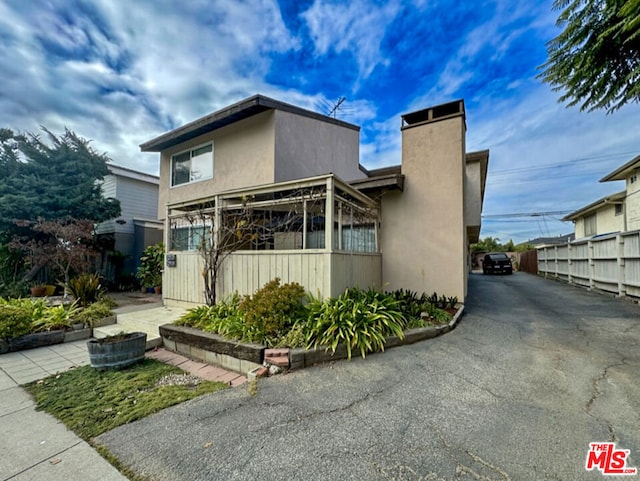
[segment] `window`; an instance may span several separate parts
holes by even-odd
[[[622,215],[623,211],[623,205],[621,204],[615,204],[615,215]]]
[[[637,177],[635,174],[629,177],[629,183],[632,184],[636,182],[637,178]]]
[[[171,163],[171,185],[174,186],[211,178],[213,177],[213,144],[210,143],[172,156]]]
[[[591,214],[593,215],[586,216],[584,219],[584,235],[587,236],[591,236],[597,234],[596,214]]]
[[[206,229],[202,226],[183,226],[181,227],[175,227],[171,229],[170,246],[170,250],[177,251],[196,251],[204,240],[210,241],[211,233],[211,229]]]

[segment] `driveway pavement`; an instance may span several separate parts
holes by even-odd
[[[293,479],[316,480],[400,480],[567,481],[607,479],[598,471],[586,472],[585,463],[589,442],[614,440],[618,447],[630,450],[627,466],[640,466],[640,383],[636,382],[640,366],[640,308],[634,304],[521,273],[510,276],[471,276],[466,313],[456,330],[436,339],[347,362],[338,362],[260,381],[257,395],[251,398],[244,389],[234,389],[200,398],[102,435],[99,440],[127,465],[153,480],[268,480]]]

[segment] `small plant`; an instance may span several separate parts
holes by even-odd
[[[425,294],[418,296],[416,292],[409,290],[400,289],[386,294],[391,296],[399,302],[399,307],[403,315],[407,320],[410,323],[415,320],[420,320],[421,314],[424,310],[425,306],[428,302]],[[411,326],[414,327],[423,327],[421,326]]]
[[[309,323],[307,337],[307,344],[309,348],[325,345],[334,352],[341,342],[345,343],[349,360],[353,350],[359,351],[363,359],[368,352],[384,350],[385,337],[396,336],[403,338],[403,326],[407,323],[399,307],[399,302],[392,297],[372,290],[364,291],[352,287],[336,299],[328,299],[324,301],[312,298],[307,307],[309,311]]]
[[[136,276],[144,287],[161,287],[162,279],[162,274],[164,262],[164,243],[159,243],[146,247],[140,259],[140,265],[137,270]]]
[[[425,307],[425,312],[429,318],[428,323],[433,324],[443,324],[448,323],[451,319],[451,315],[447,312],[439,308],[432,304],[427,304]]]
[[[245,329],[243,315],[238,308],[240,301],[240,296],[236,293],[228,298],[220,301],[215,305],[211,306],[200,306],[190,309],[174,323],[177,325],[187,326],[210,332],[218,333],[224,337],[238,340],[243,339]]]
[[[280,279],[276,278],[266,284],[251,296],[245,296],[240,303],[239,308],[244,314],[244,320],[247,330],[245,334],[250,342],[260,342],[269,344],[272,339],[284,335],[292,327],[296,320],[304,316],[305,310],[302,303],[305,293],[304,288],[295,282],[286,284],[280,286]]]
[[[450,309],[455,309],[458,302],[458,298],[456,296],[452,296],[447,299],[447,307],[452,308]]]
[[[66,292],[72,295],[79,304],[80,306],[85,307],[97,301],[102,293],[102,288],[100,278],[97,274],[84,273],[74,278],[70,279],[68,283],[64,285]]]
[[[279,348],[302,348],[306,346],[306,331],[307,325],[306,321],[298,321],[285,335],[278,339],[278,340],[274,347]]]
[[[81,323],[86,326],[92,326],[96,321],[112,315],[111,304],[105,300],[100,300],[74,313],[71,317],[72,323]]]
[[[249,381],[247,386],[247,390],[248,394],[252,397],[255,397],[258,393],[258,380],[259,379],[255,378]]]
[[[70,328],[72,324],[71,318],[79,309],[73,305],[66,307],[60,304],[59,306],[48,308],[44,311],[42,317],[33,320],[32,325],[33,332],[39,332]]]

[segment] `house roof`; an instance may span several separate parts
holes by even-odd
[[[403,191],[404,185],[404,180],[405,176],[401,174],[401,170],[400,166],[394,166],[368,171],[366,171],[368,178],[360,179],[349,182],[350,185],[362,192],[368,193],[368,192],[384,190],[398,190]]]
[[[139,145],[142,152],[159,152],[181,143],[239,121],[269,110],[279,110],[325,122],[358,131],[360,127],[337,119],[257,94],[248,98],[165,133]]]
[[[114,164],[109,163],[107,166],[112,174],[118,176],[139,180],[150,183],[155,184],[159,184],[159,177],[155,175],[150,174]]]
[[[565,244],[574,240],[575,240],[575,233],[571,233],[563,235],[552,237],[540,237],[524,242],[517,245],[524,245],[529,244],[534,246],[551,245]]]
[[[625,164],[612,172],[608,174],[599,181],[601,182],[621,180],[624,180],[632,174],[636,169],[640,168],[640,154]]]
[[[573,221],[592,213],[596,211],[600,208],[608,204],[619,204],[623,203],[626,196],[626,191],[622,191],[617,193],[606,196],[584,207],[569,214],[562,219],[562,221]]]

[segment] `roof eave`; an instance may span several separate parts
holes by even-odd
[[[622,166],[600,179],[600,183],[601,182],[624,180],[636,169],[640,168],[640,154]]]
[[[360,127],[343,121],[257,94],[253,96],[214,112],[182,126],[165,133],[140,145],[141,152],[160,152],[173,146],[228,125],[269,110],[279,110],[311,118],[354,130],[359,131]]]

